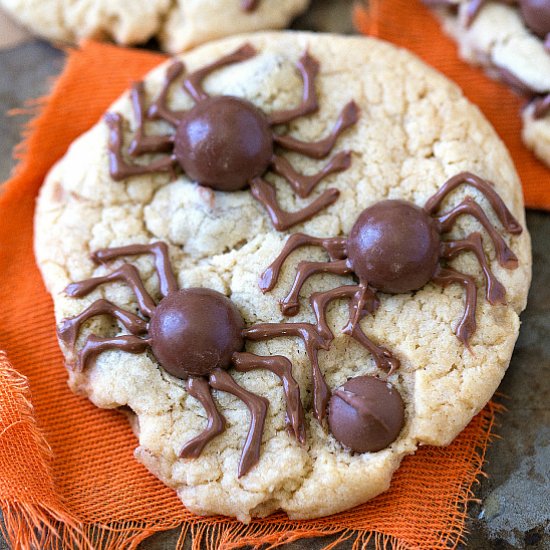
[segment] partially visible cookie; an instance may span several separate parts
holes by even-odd
[[[527,107],[522,115],[524,124],[523,138],[525,143],[543,161],[550,167],[550,0],[535,1],[527,0],[512,2],[501,0],[425,0],[426,4],[434,6],[442,21],[445,29],[458,43],[461,57],[470,63],[482,66],[491,77],[501,80],[530,101],[547,102],[544,108]]]
[[[76,2],[69,0],[0,0],[0,4],[15,18],[38,35],[50,40],[73,43],[85,38],[112,40],[123,45],[141,44],[156,36],[165,51],[175,53],[207,41],[242,32],[283,28],[295,17],[307,8],[310,0],[132,0],[80,0]]]
[[[490,398],[509,364],[529,286],[531,261],[519,179],[505,147],[478,109],[466,100],[457,86],[404,50],[371,38],[283,32],[245,35],[206,44],[158,67],[112,105],[108,116],[79,138],[47,176],[38,198],[35,222],[35,256],[53,300],[71,388],[100,407],[132,409],[137,459],[177,493],[187,508],[201,514],[222,513],[245,521],[283,509],[293,518],[319,517],[355,506],[386,490],[401,459],[422,444],[448,445]],[[345,169],[330,173],[316,184],[311,196],[320,197],[332,187],[340,192],[336,200],[285,232],[277,229],[249,186],[233,190],[210,189],[193,180],[172,155],[194,109],[215,105],[222,95],[262,111],[265,121],[284,121],[275,128],[280,171],[261,175],[285,211],[295,212],[316,199],[297,195],[296,171],[313,177],[328,161],[305,155],[314,143],[326,143],[344,106],[356,102],[358,119],[329,144],[327,155],[348,159]],[[251,417],[247,405],[196,369],[203,357],[173,365],[186,354],[175,337],[175,356],[158,347],[163,335],[155,312],[163,311],[166,289],[207,288],[229,298],[247,330],[243,351],[278,360],[281,371],[290,361],[303,408],[303,432],[296,427],[279,375],[266,368],[249,371],[237,358],[224,371],[238,386],[269,402],[257,464],[240,467]],[[190,373],[208,380],[217,407],[228,423],[193,459],[188,446],[208,426],[204,397],[184,379]],[[136,245],[143,252],[159,241],[166,242],[169,262],[161,254],[97,250]],[[287,323],[285,337],[265,338],[266,324],[279,331],[278,323]],[[121,174],[111,162],[118,153],[135,174]],[[318,355],[318,372],[312,368],[311,351],[304,343],[308,336]],[[208,134],[208,125],[193,124],[197,143]],[[167,263],[174,269],[175,281],[158,280]],[[140,281],[154,304],[135,298]],[[312,304],[327,312],[317,325]],[[291,114],[305,103],[311,109],[300,117]],[[196,312],[197,333],[209,330]],[[219,65],[232,52],[238,52],[239,60]],[[99,354],[98,337],[112,341]],[[174,166],[174,174],[146,168]],[[410,237],[426,227],[428,239]],[[460,323],[468,304],[469,328]],[[386,241],[381,254],[372,236]],[[402,274],[389,284],[388,269]],[[75,368],[74,341],[82,367]],[[235,131],[234,141],[240,145],[244,132]],[[393,237],[385,223],[401,228]],[[132,156],[131,151],[145,147],[148,153]],[[480,183],[464,171],[494,183]],[[113,131],[113,119],[120,123],[121,133]],[[423,261],[405,261],[410,252]],[[166,119],[154,118],[160,107]],[[426,274],[423,257],[432,262]],[[297,296],[285,300],[294,286]],[[323,394],[320,373],[328,389]]]

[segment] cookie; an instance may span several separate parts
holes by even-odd
[[[18,21],[30,29],[36,34],[49,40],[73,43],[85,38],[111,40],[122,45],[143,44],[153,38],[157,38],[162,49],[168,52],[175,53],[205,42],[234,34],[259,30],[284,28],[298,15],[306,10],[310,0],[180,0],[173,2],[166,0],[140,0],[129,2],[122,0],[88,0],[76,2],[69,0],[0,0],[0,5]]]
[[[445,30],[457,41],[461,57],[470,63],[483,67],[490,76],[503,81],[519,94],[525,96],[529,103],[522,114],[523,124],[523,142],[544,162],[550,167],[550,1],[522,0],[516,3],[496,0],[425,0],[427,4],[434,6],[443,23]]]
[[[318,181],[310,196],[301,198],[286,178],[271,170],[260,177],[273,189],[281,210],[298,211],[331,188],[338,189],[338,199],[286,230],[276,229],[267,210],[247,186],[234,191],[214,189],[191,180],[183,166],[112,179],[114,150],[132,166],[169,162],[175,144],[132,158],[127,149],[137,137],[180,136],[180,126],[150,117],[140,133],[139,104],[156,105],[175,61],[159,66],[138,86],[113,103],[106,118],[78,139],[48,175],[38,197],[35,224],[35,256],[53,300],[61,344],[67,360],[70,387],[100,407],[130,410],[137,441],[135,457],[176,492],[188,509],[200,514],[225,514],[245,521],[283,509],[293,518],[314,518],[350,508],[385,491],[402,458],[423,444],[448,445],[492,396],[510,361],[529,287],[531,260],[519,180],[507,151],[489,124],[455,85],[405,51],[371,38],[287,32],[239,36],[205,45],[177,58],[185,67],[167,91],[165,107],[182,118],[207,99],[193,98],[184,80],[235,51],[253,48],[256,54],[209,72],[200,87],[210,98],[232,96],[254,105],[266,118],[302,105],[306,79],[299,68],[307,55],[319,65],[310,81],[319,109],[274,128],[276,133],[304,143],[318,142],[330,134],[345,105],[355,102],[358,119],[335,139],[330,154],[350,153],[349,166]],[[385,220],[389,201],[394,221],[414,220],[400,235],[421,232],[410,247],[400,246],[399,255],[425,250],[415,267],[404,265],[400,280],[382,272],[392,258],[383,252],[374,271],[361,258],[378,250],[359,235],[377,232],[373,216]],[[213,334],[202,326],[201,317],[213,328],[222,317],[228,321],[210,347],[216,356],[201,371],[199,359],[180,361],[194,346],[173,354],[176,345],[163,349],[165,340],[204,342]],[[301,174],[316,174],[326,163],[278,146],[273,150]],[[191,308],[195,293],[206,290],[226,306]],[[188,307],[197,327],[179,321],[175,332],[163,330]],[[163,296],[181,296],[194,294],[182,307],[163,307]],[[121,148],[113,140],[112,114],[119,116]],[[407,286],[411,270],[425,273]]]

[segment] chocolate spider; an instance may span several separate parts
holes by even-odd
[[[510,5],[517,5],[520,13],[526,25],[537,36],[543,40],[546,49],[550,54],[550,0],[490,0]],[[550,94],[540,94],[508,70],[502,67],[494,67],[501,80],[513,88],[516,92],[529,98],[533,106],[533,118],[538,119],[545,117],[550,111]],[[488,0],[468,0],[466,4],[465,21],[467,27],[471,26]],[[459,8],[456,0],[424,0],[424,4],[435,6],[448,6],[452,8]]]
[[[350,299],[349,320],[342,332],[354,338],[372,354],[377,366],[392,373],[399,365],[399,361],[386,348],[376,345],[365,335],[359,324],[364,316],[375,311],[379,305],[376,291],[395,294],[417,291],[431,281],[444,287],[453,283],[461,284],[466,290],[466,304],[464,313],[456,328],[456,335],[467,347],[476,327],[475,315],[477,299],[477,290],[474,278],[446,266],[440,265],[440,260],[450,260],[463,251],[473,252],[482,268],[487,285],[486,298],[492,304],[504,303],[505,289],[492,273],[484,253],[481,234],[475,231],[463,239],[443,241],[441,236],[450,231],[459,216],[468,214],[477,219],[489,235],[494,245],[499,264],[508,269],[517,268],[518,260],[499,233],[495,229],[479,204],[469,197],[446,213],[436,214],[443,199],[460,184],[469,184],[485,195],[505,229],[511,234],[519,234],[523,230],[490,183],[466,171],[449,179],[426,203],[423,208],[402,200],[384,200],[362,210],[348,237],[318,238],[299,233],[290,236],[280,254],[261,276],[260,287],[263,293],[273,289],[277,282],[281,268],[289,254],[301,246],[320,246],[328,252],[330,262],[301,261],[291,290],[281,302],[282,313],[291,316],[297,314],[300,308],[299,295],[305,281],[315,273],[331,273],[341,275],[354,275],[359,283],[312,294],[310,300],[316,319],[319,334],[329,343],[334,338],[326,319],[326,308],[331,301],[344,298]]]
[[[226,370],[233,366],[240,373],[265,368],[281,378],[287,407],[286,421],[289,432],[303,445],[306,439],[303,411],[299,387],[292,375],[292,364],[287,358],[280,356],[263,357],[243,351],[245,340],[257,341],[286,336],[302,337],[312,366],[314,382],[322,378],[318,364],[317,354],[320,348],[328,349],[314,326],[307,323],[264,323],[245,328],[243,319],[237,308],[227,297],[213,290],[201,288],[179,289],[171,267],[167,245],[161,241],[147,245],[131,245],[123,247],[98,250],[91,257],[98,264],[120,257],[147,254],[154,255],[162,298],[157,305],[145,288],[135,265],[126,263],[109,274],[70,284],[65,289],[66,294],[73,297],[84,297],[100,285],[119,280],[129,285],[137,298],[138,308],[143,317],[127,311],[104,299],[98,299],[78,315],[62,320],[57,333],[69,351],[69,366],[76,370],[82,370],[103,351],[116,349],[135,354],[140,354],[150,349],[162,368],[173,376],[186,381],[186,390],[203,405],[207,415],[207,427],[203,432],[182,446],[180,457],[197,458],[208,442],[225,430],[225,420],[216,407],[209,388],[231,393],[244,402],[251,414],[251,422],[239,465],[238,476],[243,476],[258,462],[264,423],[268,404],[267,400],[248,391],[237,384]],[[117,319],[129,334],[106,338],[89,335],[76,358],[74,352],[77,338],[81,325],[96,315],[109,315]]]
[[[172,111],[167,106],[166,101],[171,85],[184,71],[184,64],[176,60],[168,67],[163,88],[146,112],[144,104],[144,86],[142,81],[132,87],[131,96],[137,127],[127,153],[134,157],[147,153],[171,153],[167,157],[156,160],[145,166],[125,161],[122,154],[123,139],[121,114],[107,113],[105,120],[110,129],[109,150],[111,177],[118,181],[133,175],[155,172],[170,172],[173,176],[178,165],[193,181],[219,191],[236,191],[249,187],[253,196],[264,206],[276,229],[283,230],[308,219],[337,200],[339,193],[338,189],[327,189],[315,200],[303,209],[293,212],[282,210],[277,201],[275,188],[262,177],[269,169],[286,179],[298,196],[306,198],[327,175],[347,169],[351,162],[351,152],[344,151],[337,153],[320,172],[310,175],[299,174],[286,159],[274,152],[274,145],[317,159],[325,158],[332,150],[339,135],[358,120],[358,106],[352,101],[345,106],[329,136],[317,142],[304,142],[286,134],[275,133],[271,128],[319,110],[315,90],[315,80],[319,67],[318,62],[306,52],[296,64],[304,83],[302,102],[299,106],[266,115],[249,101],[231,96],[209,96],[201,86],[203,79],[220,67],[249,59],[257,53],[248,43],[232,53],[186,76],[182,87],[195,102],[195,106],[187,111]],[[173,135],[148,136],[143,132],[146,119],[161,119],[176,127]]]

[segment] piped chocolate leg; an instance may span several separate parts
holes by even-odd
[[[68,296],[75,297],[82,297],[87,295],[101,285],[109,282],[121,280],[128,284],[135,294],[138,302],[138,307],[144,316],[151,317],[156,304],[146,290],[135,266],[129,264],[125,264],[108,275],[87,279],[82,281],[69,284],[64,291]]]
[[[186,111],[174,111],[168,108],[167,103],[167,97],[173,82],[184,72],[184,63],[177,61],[171,64],[167,69],[165,75],[165,80],[162,88],[159,94],[149,107],[147,115],[150,119],[162,119],[168,122],[176,127]]]
[[[536,119],[540,119],[546,116],[550,111],[550,94],[535,99],[533,102],[534,107],[533,116]],[[548,50],[550,54],[550,33],[547,38],[548,46]]]
[[[241,8],[245,11],[251,12],[252,11],[257,7],[259,0],[241,0]]]
[[[376,344],[369,339],[358,324],[351,322],[345,328],[342,332],[349,335],[354,339],[372,354],[377,367],[385,371],[390,375],[400,366],[399,360],[388,350],[384,347]]]
[[[174,170],[177,161],[173,155],[162,158],[145,165],[141,165],[130,163],[124,160],[122,153],[123,140],[122,127],[122,117],[116,113],[108,113],[103,117],[109,129],[109,139],[108,143],[109,159],[109,171],[113,180],[120,181],[132,176],[158,172],[167,172],[174,176]]]
[[[493,273],[488,263],[483,249],[481,233],[474,232],[462,240],[442,242],[440,254],[443,259],[450,259],[456,256],[463,251],[472,251],[476,256],[484,274],[486,282],[486,297],[489,303],[494,304],[506,304],[505,298],[506,292],[504,287],[498,280]]]
[[[108,338],[101,338],[91,334],[87,339],[79,354],[79,359],[75,369],[81,371],[87,366],[89,362],[103,352],[109,350],[118,350],[134,354],[139,354],[144,352],[150,345],[150,340],[145,338],[140,338],[134,335],[125,335]]]
[[[257,177],[250,182],[250,189],[254,198],[264,206],[275,228],[280,231],[284,231],[295,225],[303,222],[313,217],[320,211],[332,204],[338,199],[339,193],[338,189],[327,189],[311,203],[302,209],[293,212],[289,212],[282,209],[277,201],[275,188],[269,183],[261,178]]]
[[[319,70],[319,64],[315,58],[306,51],[296,64],[296,66],[300,73],[303,81],[303,89],[302,102],[298,107],[287,110],[277,111],[273,112],[269,117],[269,121],[271,125],[283,124],[302,116],[316,112],[318,109],[318,102],[315,90],[315,80]]]
[[[207,427],[200,434],[183,445],[178,455],[182,458],[197,458],[208,443],[225,430],[225,419],[218,410],[211,394],[208,382],[202,378],[189,378],[186,385],[187,392],[201,403],[207,414]]]
[[[349,167],[351,163],[351,154],[348,152],[340,152],[333,157],[323,168],[320,172],[312,175],[307,175],[297,172],[289,162],[283,157],[274,155],[271,166],[275,172],[285,178],[300,198],[306,198],[321,181],[326,177],[331,174],[343,171]]]
[[[146,333],[147,329],[147,325],[146,321],[134,314],[123,309],[104,299],[99,299],[93,303],[79,314],[73,317],[63,319],[57,331],[59,339],[72,351],[73,351],[80,328],[86,321],[93,317],[100,315],[109,315],[115,318],[133,335],[140,335]]]
[[[328,341],[332,340],[334,336],[328,325],[326,318],[326,309],[329,303],[334,300],[347,298],[351,298],[350,305],[350,319],[361,319],[368,313],[373,313],[379,306],[379,301],[375,294],[367,287],[359,285],[346,285],[324,292],[317,292],[312,294],[310,298],[311,305],[317,320],[317,329],[323,338]]]
[[[503,238],[496,230],[480,206],[471,197],[466,197],[463,201],[451,210],[437,218],[440,224],[442,233],[450,231],[459,216],[464,215],[470,215],[476,218],[483,226],[489,235],[495,247],[498,261],[500,265],[508,269],[515,269],[518,265],[518,259],[506,243]]]
[[[203,80],[212,72],[224,66],[235,63],[244,61],[256,55],[256,51],[251,44],[245,44],[230,54],[225,56],[214,62],[190,74],[184,79],[183,86],[194,101],[198,102],[209,97],[202,87]]]
[[[339,136],[348,128],[357,122],[359,115],[359,108],[355,102],[351,101],[343,109],[331,133],[325,138],[316,142],[305,142],[288,135],[280,135],[274,134],[274,141],[279,145],[289,150],[297,152],[312,158],[319,159],[326,157],[333,148]]]
[[[162,241],[149,244],[136,244],[119,247],[115,247],[97,250],[91,256],[94,262],[99,263],[103,263],[124,256],[132,256],[146,254],[152,254],[155,259],[155,265],[159,278],[161,295],[165,296],[172,292],[178,290],[178,284],[171,265],[168,248],[165,242],[160,242]]]
[[[344,275],[352,273],[352,269],[348,264],[348,260],[339,260],[332,262],[315,262],[303,261],[298,264],[296,276],[291,289],[287,296],[281,302],[281,310],[284,315],[293,316],[297,314],[300,308],[299,301],[299,295],[302,287],[308,278],[317,273],[332,273],[338,275]]]
[[[326,250],[331,260],[339,260],[347,258],[347,240],[341,237],[331,238],[322,238],[314,237],[301,233],[296,233],[289,236],[282,250],[277,258],[265,270],[260,277],[259,286],[264,293],[273,289],[277,282],[282,266],[290,254],[297,249],[303,246],[319,246]]]
[[[471,25],[477,16],[482,7],[486,4],[487,0],[470,0],[467,5],[466,12],[466,17],[465,21],[467,28]]]
[[[469,348],[469,341],[476,329],[476,319],[475,319],[477,300],[477,288],[474,280],[471,276],[460,273],[450,268],[439,267],[433,277],[433,282],[445,288],[450,284],[457,283],[463,286],[466,292],[466,300],[464,314],[457,326],[455,333],[458,338],[465,346]]]
[[[227,372],[221,369],[217,369],[210,375],[209,382],[211,387],[218,390],[233,394],[245,404],[249,410],[251,415],[251,421],[249,430],[240,461],[238,473],[238,477],[244,477],[259,460],[262,435],[268,406],[268,401],[264,398],[256,395],[239,386]]]
[[[236,370],[240,372],[248,372],[253,370],[264,369],[272,372],[279,377],[282,383],[286,401],[286,420],[287,426],[295,437],[301,444],[305,444],[306,440],[304,413],[300,397],[300,388],[293,376],[292,371],[292,364],[286,357],[280,356],[275,356],[263,357],[250,353],[242,352],[238,352],[233,354],[232,362]]]
[[[446,196],[457,187],[463,184],[467,184],[472,186],[485,195],[505,229],[512,234],[520,234],[522,231],[522,227],[512,214],[496,191],[491,183],[469,172],[462,172],[449,179],[433,196],[429,198],[424,207],[427,212],[431,214],[435,213]]]
[[[320,423],[326,415],[326,410],[330,394],[330,390],[325,381],[319,366],[318,359],[318,353],[319,349],[323,349],[328,350],[329,345],[321,336],[313,325],[308,323],[266,323],[255,325],[243,331],[243,337],[252,341],[259,341],[279,337],[300,337],[304,343],[312,369],[314,400],[314,416]]]
[[[131,94],[131,98],[136,124],[136,129],[132,140],[128,149],[128,153],[132,156],[138,156],[145,153],[153,153],[168,152],[172,150],[174,141],[174,135],[160,135],[145,136],[145,118],[144,95],[144,89],[143,82],[138,82],[132,87]]]

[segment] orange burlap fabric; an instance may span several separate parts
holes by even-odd
[[[281,513],[245,526],[224,517],[200,518],[185,510],[173,491],[165,487],[135,461],[132,454],[136,441],[125,418],[117,412],[97,409],[86,399],[73,395],[67,387],[63,359],[56,340],[52,302],[45,290],[33,259],[32,224],[35,197],[47,171],[77,136],[94,124],[109,104],[132,82],[164,58],[159,55],[89,42],[68,54],[67,67],[31,125],[16,175],[6,183],[0,201],[0,302],[2,310],[0,345],[6,353],[0,353],[0,505],[4,515],[6,534],[15,550],[33,547],[41,550],[98,547],[108,550],[135,548],[139,542],[155,532],[181,526],[180,548],[187,532],[193,535],[194,547],[230,549],[245,546],[277,545],[301,538],[337,534],[339,541],[353,537],[358,548],[373,537],[379,547],[437,550],[455,546],[463,534],[466,504],[472,498],[471,487],[479,473],[497,407],[491,404],[479,414],[449,448],[422,448],[413,456],[406,458],[395,476],[390,490],[367,504],[335,516],[312,521],[291,521]]]
[[[504,84],[493,80],[486,76],[483,69],[471,66],[459,58],[456,43],[444,33],[438,20],[420,0],[369,0],[369,11],[357,2],[354,13],[355,26],[365,34],[381,38],[408,49],[453,80],[461,87],[467,98],[477,105],[492,124],[509,149],[523,184],[526,207],[550,210],[550,170],[527,149],[521,139],[521,121],[520,110],[526,101],[514,93]]]

